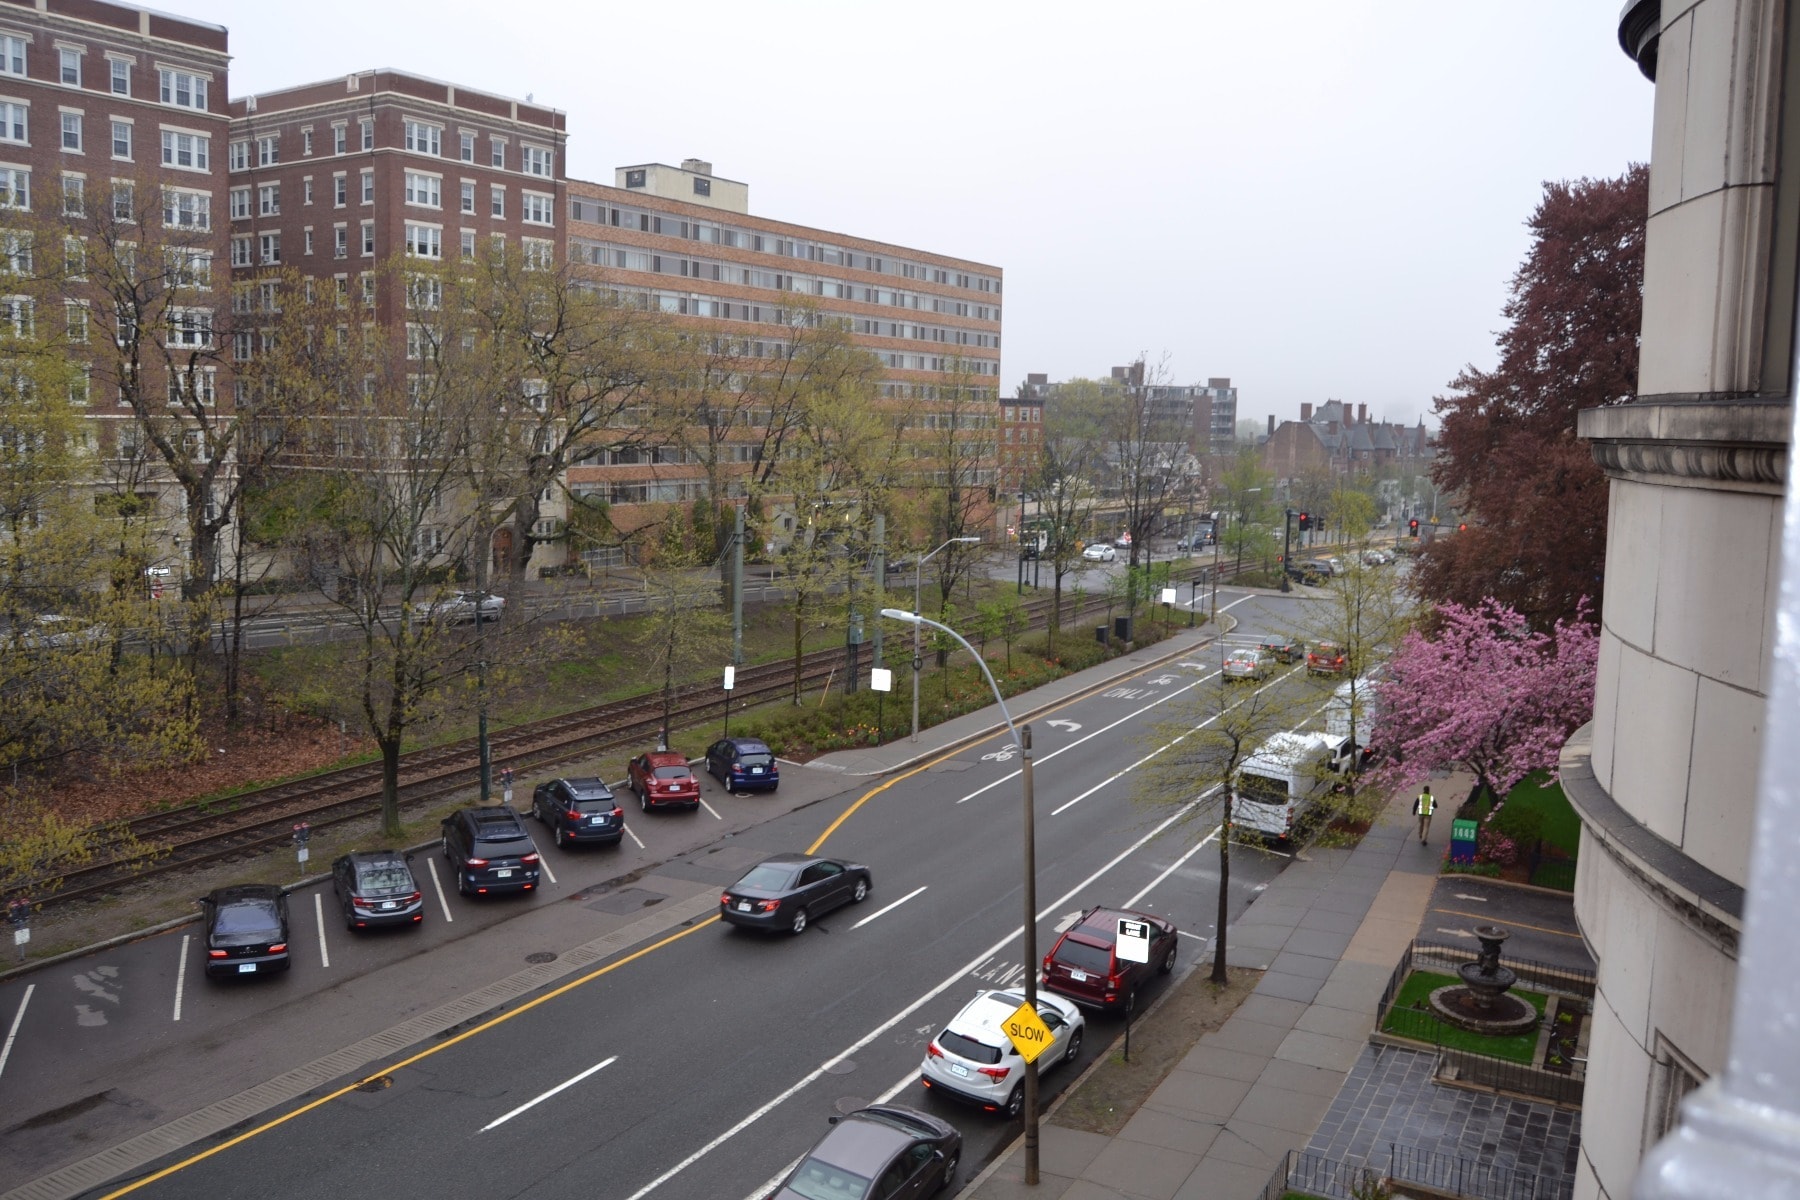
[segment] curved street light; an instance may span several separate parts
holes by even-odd
[[[915,647],[921,627],[930,627],[949,636],[970,653],[984,674],[1022,756],[1024,904],[1023,947],[1025,1003],[1037,1013],[1037,973],[1039,969],[1036,937],[1035,826],[1033,768],[1029,722],[1022,727],[1015,725],[995,680],[983,657],[958,633],[946,625],[913,612],[884,607],[879,615],[912,624],[915,632]],[[1039,1179],[1038,1067],[1035,1058],[1026,1064],[1024,1086],[1025,1148],[1025,1184],[1036,1185]]]

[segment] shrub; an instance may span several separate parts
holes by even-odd
[[[1487,877],[1498,877],[1501,873],[1501,869],[1497,864],[1485,862],[1473,863],[1452,863],[1446,862],[1442,869],[1442,874],[1460,874]]]
[[[1522,846],[1536,846],[1541,839],[1544,823],[1543,814],[1537,809],[1521,805],[1506,805],[1493,815],[1489,824],[1493,831]]]
[[[1478,832],[1477,845],[1478,856],[1485,861],[1502,866],[1509,866],[1515,863],[1518,857],[1517,844],[1510,838],[1492,829],[1483,828]]]

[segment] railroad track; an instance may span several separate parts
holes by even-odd
[[[383,765],[378,761],[340,768],[216,800],[196,802],[132,818],[117,827],[122,834],[102,846],[96,860],[26,885],[26,892],[42,903],[62,903],[101,895],[144,878],[258,853],[292,842],[293,826],[303,820],[316,830],[371,816],[381,800]],[[491,765],[528,772],[640,741],[662,728],[661,695],[652,692],[503,730],[489,737]],[[405,753],[400,767],[399,800],[402,807],[422,806],[468,788],[479,779],[479,747],[475,738]],[[739,704],[776,698],[792,690],[795,664],[790,660],[754,665],[738,671],[732,701]],[[716,711],[721,702],[714,687],[690,685],[677,689],[670,710],[671,728]],[[835,648],[810,653],[801,660],[801,688],[827,680],[844,665],[844,650]],[[1078,626],[1084,617],[1107,606],[1103,597],[1086,597],[1078,604],[1065,597],[1064,626]],[[1025,603],[1033,629],[1046,625],[1050,598],[1037,596]]]

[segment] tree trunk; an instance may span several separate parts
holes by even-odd
[[[1232,793],[1228,786],[1224,794],[1223,812],[1220,829],[1219,856],[1220,877],[1218,889],[1215,925],[1216,940],[1210,981],[1221,986],[1228,983],[1226,963],[1227,950],[1228,899],[1232,813]]]
[[[403,834],[399,808],[399,780],[401,744],[399,737],[383,736],[377,739],[382,759],[382,831],[387,837],[398,838]]]
[[[801,705],[803,642],[804,644],[804,625],[797,603],[793,623],[793,682],[792,703],[796,706]]]

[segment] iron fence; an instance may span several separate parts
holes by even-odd
[[[1391,1144],[1362,1160],[1339,1161],[1305,1151],[1289,1151],[1264,1188],[1260,1200],[1280,1200],[1291,1192],[1324,1200],[1352,1200],[1354,1185],[1368,1178],[1421,1187],[1462,1200],[1564,1200],[1573,1193],[1573,1177],[1543,1176],[1500,1164],[1484,1162]]]

